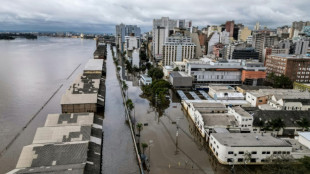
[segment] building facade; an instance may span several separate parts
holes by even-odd
[[[278,55],[271,55],[267,56],[266,63],[265,67],[266,65],[267,71],[266,69],[267,74],[273,73],[277,76],[284,75],[288,77],[294,82],[300,82],[305,83],[310,82],[310,57],[308,57],[304,55],[286,55],[280,54]]]

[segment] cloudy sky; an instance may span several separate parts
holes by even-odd
[[[141,25],[142,31],[147,31],[151,29],[152,23],[152,19],[164,16],[168,16],[175,19],[191,19],[194,26],[218,25],[223,23],[227,20],[234,20],[238,23],[242,23],[252,28],[257,20],[264,26],[273,27],[285,25],[290,25],[292,21],[298,20],[310,20],[310,0],[1,0],[0,11],[0,31],[16,30],[31,31],[68,31],[87,32],[114,33],[114,25],[120,23]]]

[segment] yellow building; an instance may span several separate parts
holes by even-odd
[[[251,30],[249,29],[247,28],[249,27],[244,27],[243,29],[239,30],[238,36],[238,40],[241,41],[245,42],[247,39],[251,34]]]

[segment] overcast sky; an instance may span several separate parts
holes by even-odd
[[[285,25],[291,25],[292,21],[301,20],[310,20],[310,0],[1,0],[0,11],[0,30],[16,30],[39,31],[68,31],[87,32],[114,33],[114,25],[119,23],[132,24],[138,24],[142,29],[142,31],[147,31],[151,29],[153,19],[165,16],[175,19],[191,19],[194,26],[218,25],[224,23],[228,20],[235,20],[236,23],[242,23],[252,28],[258,20],[264,26],[273,27]]]

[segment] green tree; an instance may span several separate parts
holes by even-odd
[[[136,126],[140,137],[140,134],[143,128],[143,124],[141,123],[138,123]]]
[[[304,129],[303,130],[303,131],[308,130],[310,126],[310,123],[308,119],[304,117],[305,118],[303,118],[299,121],[297,121],[297,124]]]
[[[145,149],[149,146],[147,145],[149,144],[145,143],[140,144],[142,145],[143,155],[145,153]]]
[[[134,105],[131,99],[127,99],[126,103],[127,107],[129,110],[130,111],[132,111],[134,107]]]
[[[271,120],[270,124],[273,131],[277,131],[277,136],[278,134],[282,127],[283,129],[285,126],[285,125],[284,121],[280,118],[276,118],[276,119]]]
[[[146,63],[146,68],[149,70],[153,67],[151,63],[147,62],[149,63]]]
[[[122,86],[125,91],[126,95],[126,99],[128,99],[128,84],[127,86],[126,81],[123,81],[123,82]]]
[[[178,67],[177,67],[172,70],[174,71],[180,71]]]
[[[151,76],[153,80],[155,80],[162,79],[164,75],[163,71],[159,68],[152,68],[148,71],[148,75],[150,78]]]
[[[298,164],[297,166],[295,162],[294,163],[294,158],[290,155],[271,155],[270,157],[266,158],[266,161],[270,164],[264,165],[262,168],[262,172],[260,173],[277,174],[303,174],[304,172],[297,168],[300,168]]]

